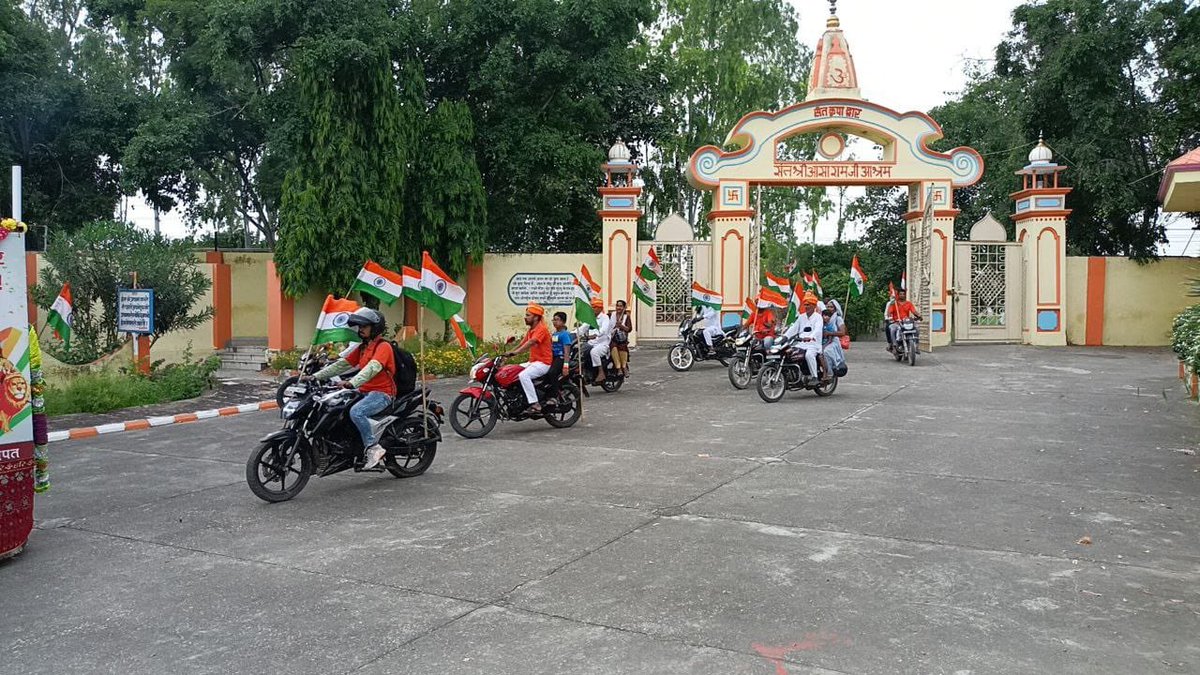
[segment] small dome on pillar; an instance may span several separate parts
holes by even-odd
[[[631,152],[628,147],[619,137],[608,152],[608,159],[610,164],[618,164],[629,163],[631,156]]]
[[[1053,151],[1045,144],[1043,136],[1039,135],[1039,140],[1037,145],[1029,153],[1028,158],[1030,165],[1041,165],[1050,164],[1053,159]]]

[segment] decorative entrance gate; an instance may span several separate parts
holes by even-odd
[[[1020,342],[1022,337],[1023,319],[1023,249],[1020,244],[1007,241],[1006,228],[989,215],[972,226],[969,242],[956,242],[955,267],[955,341]]]
[[[654,241],[639,243],[638,261],[643,259],[653,245],[662,266],[662,273],[656,283],[656,303],[653,309],[641,303],[634,302],[636,329],[640,341],[653,340],[671,340],[676,339],[679,323],[692,313],[691,302],[691,288],[693,281],[708,286],[711,267],[711,242],[695,240],[691,227],[679,215],[670,215],[659,224]]]

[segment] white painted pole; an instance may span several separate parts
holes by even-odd
[[[22,167],[19,165],[12,165],[12,217],[18,221],[22,221],[22,195],[21,191],[22,175]]]

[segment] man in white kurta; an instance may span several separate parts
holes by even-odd
[[[596,314],[597,324],[595,333],[589,341],[590,361],[597,374],[595,381],[596,385],[603,382],[606,376],[604,370],[601,366],[604,359],[609,353],[611,347],[612,321],[604,310],[603,300],[599,295],[592,298],[591,305]]]
[[[817,357],[821,352],[822,346],[823,318],[821,314],[817,312],[817,299],[813,294],[809,293],[803,297],[803,311],[788,329],[783,337],[797,340],[794,348],[803,351],[810,375],[814,377],[819,376]]]
[[[703,335],[706,343],[710,350],[714,347],[714,339],[721,337],[723,334],[719,316],[716,310],[706,306],[702,308],[701,317],[703,327]]]

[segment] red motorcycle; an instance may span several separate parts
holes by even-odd
[[[570,375],[565,377],[553,370],[543,377],[534,381],[542,411],[535,413],[528,412],[529,405],[518,377],[524,367],[515,364],[504,365],[504,356],[489,357],[484,355],[475,363],[470,372],[470,385],[462,390],[450,407],[450,422],[453,429],[464,438],[480,438],[490,433],[500,419],[515,421],[541,418],[555,428],[566,428],[575,424],[582,415],[580,396],[582,389],[578,368],[572,368]]]

